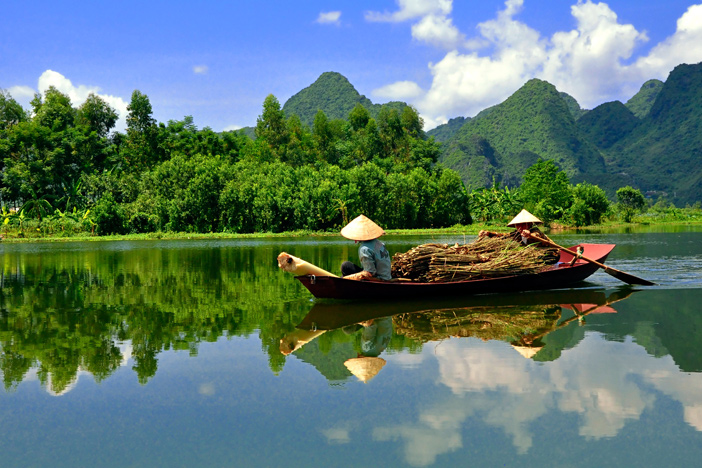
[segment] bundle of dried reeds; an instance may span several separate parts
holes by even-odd
[[[556,258],[558,253],[552,249],[546,249],[537,245],[524,246],[507,237],[479,239],[472,243],[463,245],[433,244],[424,244],[416,247],[405,253],[398,253],[393,256],[392,271],[393,277],[409,279],[426,282],[443,282],[502,276],[534,273],[542,270]]]

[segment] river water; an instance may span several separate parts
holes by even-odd
[[[628,287],[602,271],[570,290],[384,303],[315,300],[291,275],[278,269],[274,258],[283,250],[336,273],[342,260],[357,260],[356,246],[342,237],[17,244],[0,244],[0,467],[37,466],[67,467],[282,466],[510,466],[531,467],[674,466],[697,465],[702,453],[702,228],[678,227],[616,232],[552,234],[558,244],[615,243],[608,265],[658,283],[651,287]],[[391,254],[428,242],[470,242],[473,236],[387,236],[384,240]]]

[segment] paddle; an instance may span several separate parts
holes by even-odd
[[[575,256],[600,267],[608,274],[626,283],[630,284],[650,286],[655,284],[655,283],[619,270],[615,269],[597,261],[586,257],[576,252],[574,252],[551,241],[529,234],[528,237],[537,240],[542,243],[559,249],[560,250],[571,253]]]

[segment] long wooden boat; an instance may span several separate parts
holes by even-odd
[[[423,283],[407,281],[361,281],[345,279],[341,277],[308,275],[295,276],[316,298],[343,299],[400,299],[416,297],[441,297],[451,295],[468,295],[563,288],[585,280],[599,269],[597,265],[578,258],[573,262],[574,254],[561,250],[559,261],[550,267],[538,273],[450,282],[441,282]],[[584,243],[569,248],[574,251],[580,246],[584,249],[582,254],[603,264],[615,244],[588,244]]]

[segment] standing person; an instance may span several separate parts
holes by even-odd
[[[526,210],[524,208],[518,215],[513,218],[507,226],[514,227],[516,230],[509,233],[499,233],[490,231],[480,230],[478,238],[487,237],[509,237],[522,244],[526,245],[539,242],[538,240],[531,237],[536,237],[551,241],[551,239],[539,230],[536,224],[542,224],[542,221]]]
[[[377,239],[385,233],[383,229],[364,215],[360,215],[344,227],[341,231],[341,235],[360,244],[358,251],[361,267],[349,261],[344,262],[341,267],[342,274],[345,278],[355,280],[370,279],[391,280],[391,258],[384,244]]]

